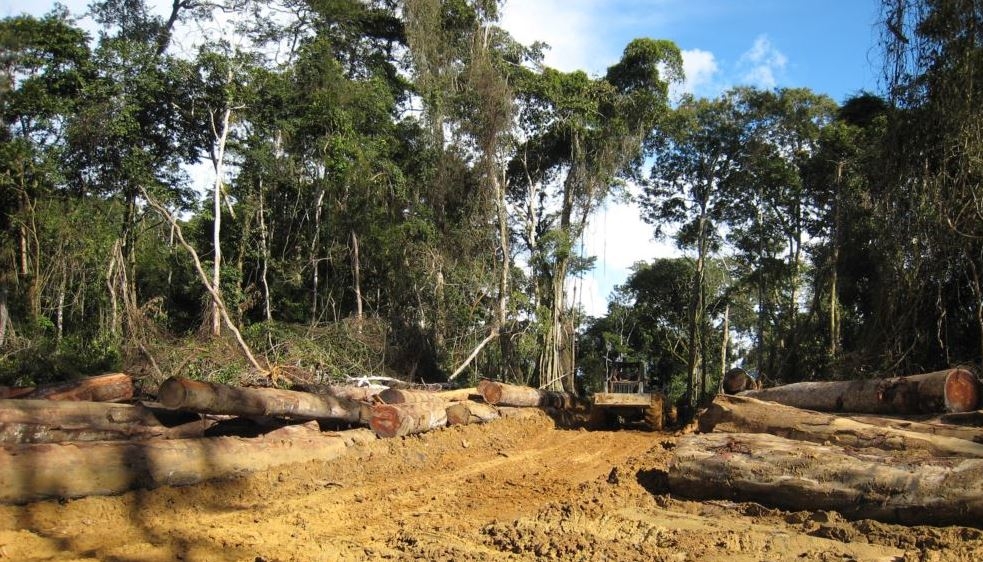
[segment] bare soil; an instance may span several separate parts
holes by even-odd
[[[137,491],[118,496],[0,507],[0,557],[12,560],[209,561],[267,561],[430,560],[465,561],[554,559],[595,561],[922,560],[983,560],[983,531],[960,527],[905,527],[868,521],[847,521],[831,512],[786,512],[748,503],[682,501],[664,492],[664,473],[676,439],[669,434],[634,431],[599,432],[558,428],[548,418],[500,421],[484,426],[458,426],[412,437],[378,441],[351,449],[343,459],[284,467],[226,481],[187,487]]]

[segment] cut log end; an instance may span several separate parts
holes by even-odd
[[[378,436],[384,438],[390,438],[398,435],[402,422],[402,418],[400,410],[392,405],[382,404],[372,406],[369,424],[373,432]]]
[[[972,411],[978,408],[980,400],[980,387],[978,379],[972,371],[962,368],[955,368],[949,372],[945,380],[944,395],[946,411],[953,413],[960,413]]]
[[[187,400],[187,391],[184,385],[191,385],[195,382],[188,379],[172,377],[163,382],[160,387],[158,393],[158,400],[165,408],[178,408]]]
[[[759,388],[757,381],[750,376],[744,369],[739,368],[735,368],[728,371],[724,376],[722,384],[724,393],[729,395],[733,395],[746,390],[754,390]]]
[[[478,386],[478,391],[482,396],[486,403],[494,405],[501,403],[503,389],[501,385],[489,380],[483,380]]]

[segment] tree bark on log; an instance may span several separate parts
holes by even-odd
[[[983,444],[961,438],[928,434],[859,422],[853,419],[825,414],[762,401],[744,396],[719,395],[700,417],[698,423],[700,432],[747,433],[765,433],[787,438],[822,444],[826,443],[855,448],[873,448],[894,451],[921,451],[927,456],[983,458]]]
[[[983,410],[972,411],[946,414],[940,417],[940,421],[944,423],[969,426],[983,427]]]
[[[721,499],[755,502],[772,507],[793,510],[834,510],[853,520],[868,518],[891,523],[915,524],[983,526],[983,459],[963,459],[941,458],[908,462],[895,458],[849,452],[839,447],[815,445],[766,434],[703,434],[680,437],[668,470],[668,487],[672,494],[696,500]]]
[[[722,380],[722,387],[725,394],[733,395],[746,390],[754,390],[760,388],[757,381],[750,376],[744,369],[739,368],[735,368],[726,372]]]
[[[491,405],[472,401],[461,401],[450,404],[446,409],[447,421],[448,425],[464,425],[476,423],[486,423],[494,420],[499,419],[500,415],[497,408]]]
[[[468,400],[471,396],[477,394],[476,388],[468,388],[437,392],[421,390],[401,389],[392,388],[384,390],[377,395],[382,402],[388,404],[422,403],[437,404],[444,404],[451,402]]]
[[[123,373],[110,373],[76,380],[33,387],[0,387],[0,399],[14,398],[25,399],[39,399],[57,401],[83,401],[106,402],[120,402],[130,400],[134,397],[134,385],[131,377]]]
[[[206,419],[186,419],[175,425],[167,425],[155,416],[152,410],[140,405],[136,406],[98,402],[55,402],[44,400],[0,400],[0,444],[53,443],[69,441],[90,441],[162,438],[167,439],[200,437],[216,422]]]
[[[444,426],[448,423],[445,404],[413,403],[404,404],[376,404],[371,407],[371,416],[368,424],[377,436],[385,438],[396,437],[425,432],[436,428]]]
[[[895,418],[885,418],[868,415],[856,415],[848,416],[849,419],[862,423],[883,427],[914,432],[929,435],[934,435],[961,439],[978,443],[983,443],[983,430],[951,423],[945,423],[942,419],[948,416],[960,416],[965,414],[947,414],[924,422],[920,421]]]
[[[358,423],[362,419],[359,403],[345,398],[269,388],[243,388],[173,377],[166,380],[160,387],[158,399],[162,405],[168,408],[214,414],[228,414],[242,416],[273,416],[297,419],[335,420]]]
[[[375,439],[368,430],[357,429],[326,436],[309,431],[272,432],[263,437],[248,439],[225,437],[194,439],[21,445],[0,449],[0,503],[23,503],[50,498],[72,498],[96,495],[111,495],[137,488],[152,488],[165,485],[182,486],[217,478],[227,478],[284,464],[333,459],[344,453],[346,447]]]
[[[487,404],[518,407],[545,407],[561,409],[573,409],[578,403],[577,397],[567,392],[557,391],[550,391],[523,386],[519,386],[488,380],[482,380],[477,389]]]
[[[342,398],[355,401],[367,401],[384,390],[384,388],[345,386],[329,386],[326,393],[337,398]]]
[[[819,411],[882,414],[899,414],[964,412],[977,409],[980,398],[979,380],[970,369],[955,368],[926,374],[890,378],[843,381],[815,382],[802,382],[765,389],[744,391],[741,395],[804,409]]]

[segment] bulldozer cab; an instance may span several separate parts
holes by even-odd
[[[643,394],[649,391],[646,389],[647,379],[647,365],[641,361],[613,361],[608,364],[604,388],[604,393],[621,394]]]

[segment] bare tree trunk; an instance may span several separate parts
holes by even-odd
[[[356,319],[359,332],[360,331],[363,319],[363,305],[360,278],[360,268],[359,245],[357,236],[354,230],[351,231],[352,249],[353,271],[353,281],[356,300]]]
[[[265,198],[263,188],[262,180],[260,180],[259,189],[259,199],[260,205],[259,210],[260,238],[262,249],[261,283],[263,288],[264,312],[264,317],[267,322],[272,321],[270,297],[270,292],[268,280],[269,255],[268,239],[265,216]]]
[[[9,315],[7,301],[7,289],[5,285],[0,284],[0,348],[2,348],[6,340],[6,333],[9,320]]]
[[[222,257],[220,236],[221,226],[221,208],[225,150],[229,131],[229,124],[232,111],[232,107],[227,107],[222,115],[221,131],[216,128],[214,120],[214,113],[212,113],[212,129],[217,144],[216,151],[212,155],[215,177],[213,195],[213,243],[214,259],[212,277],[212,285],[217,295],[221,296],[221,261]],[[221,333],[221,318],[217,301],[214,297],[212,302],[211,335],[217,338]],[[231,72],[228,79],[231,80]]]
[[[64,331],[64,307],[66,294],[67,272],[63,266],[59,283],[56,310],[56,341],[60,342],[62,339]]]
[[[311,242],[310,255],[310,259],[312,267],[311,316],[311,326],[317,324],[318,312],[319,272],[319,260],[317,256],[321,225],[321,217],[323,202],[325,195],[325,190],[322,188],[319,193],[315,207],[315,229],[314,236]]]
[[[720,371],[721,377],[721,389],[728,369],[729,349],[729,303],[725,308],[722,333],[721,358],[721,367]]]
[[[173,216],[158,202],[149,196],[146,191],[142,189],[142,194],[147,200],[148,204],[164,217],[174,228],[180,242],[192,258],[195,267],[204,286],[218,306],[219,313],[227,326],[234,336],[240,348],[252,366],[261,373],[269,374],[269,370],[261,366],[258,362],[228,313],[221,296],[211,284],[202,266],[197,253],[191,245],[184,239],[182,230]]]

